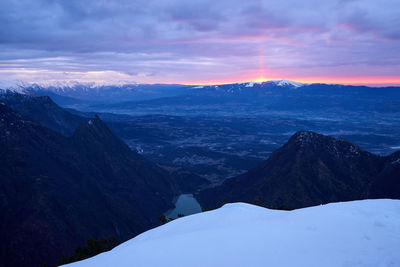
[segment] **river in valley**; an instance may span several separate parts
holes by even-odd
[[[196,199],[192,194],[182,194],[180,195],[174,199],[175,208],[165,213],[166,218],[172,218],[174,219],[178,217],[178,214],[189,215],[201,212],[202,210],[200,205]]]

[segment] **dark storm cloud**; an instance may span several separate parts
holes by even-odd
[[[237,77],[247,72],[260,72],[261,66],[264,71],[263,75],[287,77],[343,75],[349,73],[349,66],[356,64],[364,71],[360,75],[368,76],[378,72],[390,76],[397,76],[393,68],[397,68],[400,61],[399,49],[400,35],[400,2],[396,0],[335,0],[330,1],[310,0],[306,1],[282,0],[265,1],[213,0],[192,1],[180,0],[165,1],[159,0],[136,1],[126,0],[111,1],[87,0],[19,0],[2,0],[0,5],[0,79],[8,76],[29,80],[53,77],[62,79],[67,71],[79,78],[79,73],[95,72],[99,76],[103,70],[108,75],[116,75],[118,79],[165,82],[221,79],[223,77]],[[376,65],[392,67],[382,67],[377,71]]]

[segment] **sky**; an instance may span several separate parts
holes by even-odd
[[[1,0],[0,5],[0,81],[20,81],[28,83],[42,83],[60,81],[95,82],[108,84],[121,83],[166,83],[207,84],[284,79],[310,83],[315,82],[378,85],[400,85],[400,0],[194,0],[5,0]]]

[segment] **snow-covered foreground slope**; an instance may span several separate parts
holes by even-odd
[[[232,266],[303,266],[307,267],[352,266],[400,266],[400,200],[365,200],[331,204],[292,211],[276,211],[241,203],[224,205],[221,209],[182,218],[146,232],[122,244],[111,251],[77,263],[66,265],[70,267],[109,266]]]

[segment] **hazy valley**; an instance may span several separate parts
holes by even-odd
[[[392,153],[400,148],[400,113],[398,107],[400,96],[398,87],[376,88],[321,84],[307,85],[283,81],[277,82],[231,84],[219,86],[178,86],[176,90],[171,87],[140,85],[111,88],[88,88],[82,87],[60,89],[35,87],[25,89],[31,92],[50,95],[59,104],[67,108],[80,108],[82,112],[69,111],[78,115],[89,118],[97,112],[113,131],[133,149],[154,161],[164,164],[181,166],[215,182],[237,175],[254,167],[287,141],[289,137],[299,130],[308,130],[347,140],[375,154],[386,155]],[[112,104],[106,98],[102,98],[99,92],[111,94]],[[125,102],[125,99],[136,97],[137,101]],[[164,90],[174,95],[166,98]],[[140,98],[153,98],[143,102]],[[63,98],[70,97],[66,103]],[[75,98],[75,104],[71,102]],[[97,103],[93,104],[95,98]]]

